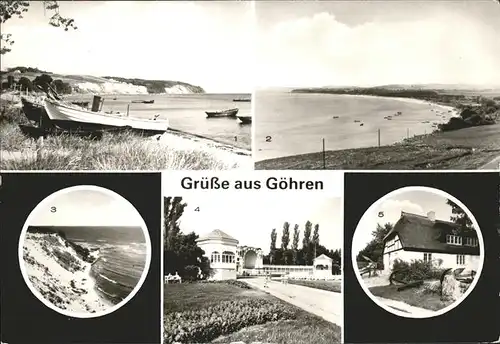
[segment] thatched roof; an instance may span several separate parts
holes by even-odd
[[[402,212],[400,218],[396,223],[391,231],[385,236],[384,241],[391,239],[398,235],[403,249],[407,251],[413,251],[437,253],[479,255],[479,246],[474,247],[463,245],[457,245],[447,244],[446,239],[446,234],[453,234],[453,230],[458,228],[457,224],[448,221],[436,220],[432,220],[425,216]],[[468,237],[473,237],[477,238],[477,235],[469,234]]]

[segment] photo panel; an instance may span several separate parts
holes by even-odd
[[[427,0],[407,1],[255,1],[256,31],[256,72],[254,146],[255,168],[261,170],[303,170],[324,169],[347,170],[441,170],[497,169],[499,165],[500,134],[500,47],[491,44],[500,34],[500,3],[496,1]]]
[[[500,283],[498,268],[500,251],[500,241],[498,236],[499,202],[499,174],[491,172],[474,172],[426,173],[411,172],[381,173],[345,172],[344,217],[344,250],[345,254],[344,273],[344,327],[345,343],[458,342],[492,342],[498,338],[499,297]],[[473,326],[469,326],[471,314],[489,314]],[[359,331],[359,323],[364,324],[363,331]]]
[[[163,172],[164,213],[165,223],[163,316],[164,330],[163,343],[207,343],[254,342],[277,343],[286,342],[293,338],[293,343],[341,343],[343,316],[342,283],[342,205],[343,173],[268,173],[263,171],[247,173],[192,173]]]
[[[54,2],[5,2],[2,13],[9,13],[2,20],[2,38],[0,88],[2,107],[0,129],[3,140],[0,152],[0,170],[140,170],[145,171],[169,169],[196,170],[227,170],[239,168],[252,169],[252,104],[254,51],[253,40],[254,14],[252,1],[58,1]],[[140,49],[126,48],[139,43]]]
[[[71,343],[75,342],[96,343],[159,343],[161,334],[160,318],[161,258],[161,173],[21,173],[1,174],[0,197],[3,216],[0,220],[3,229],[1,233],[2,269],[1,295],[2,311],[1,315],[2,343]]]

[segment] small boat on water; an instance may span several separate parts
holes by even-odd
[[[223,110],[217,111],[206,111],[207,118],[226,117],[235,117],[239,110],[238,108],[234,108],[232,109]]]
[[[132,103],[137,103],[148,104],[152,104],[154,103],[154,99],[150,100],[132,100],[131,104]]]
[[[251,124],[252,122],[252,116],[237,116],[237,117],[241,122],[241,124]]]
[[[144,134],[162,134],[168,130],[168,120],[157,119],[158,115],[153,119],[146,119],[115,115],[102,112],[94,112],[80,108],[71,104],[67,104],[56,100],[48,99],[44,99],[44,108],[51,122],[62,129],[69,130],[77,129],[84,130],[111,129],[109,128],[128,128],[135,131],[139,131]]]
[[[236,98],[232,100],[234,101],[232,102],[251,102],[251,98]]]

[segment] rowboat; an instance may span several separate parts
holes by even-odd
[[[154,103],[154,99],[152,100],[134,100],[130,103],[137,103],[148,104],[152,104]]]
[[[236,98],[232,100],[234,101],[232,102],[251,102],[251,98]]]
[[[232,108],[234,109],[230,109],[218,111],[206,111],[207,117],[207,118],[224,117],[235,117],[239,110],[238,108]]]
[[[46,98],[44,101],[44,108],[51,121],[57,126],[63,129],[70,130],[76,129],[87,130],[91,130],[111,128],[121,128],[130,127],[131,130],[140,131],[141,133],[154,135],[166,132],[168,128],[168,120],[157,119],[158,115],[153,119],[144,119],[105,113],[103,112],[94,112],[69,104]]]
[[[237,116],[237,117],[241,122],[243,124],[251,124],[252,122],[252,116]]]

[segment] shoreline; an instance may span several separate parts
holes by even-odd
[[[381,99],[394,100],[409,103],[427,105],[437,108],[441,108],[450,118],[459,116],[460,110],[452,105],[433,102],[415,98],[395,97],[387,97],[375,95],[365,95],[343,94],[323,93],[303,92],[288,92],[291,94],[306,94],[342,96],[347,96],[353,98]],[[313,151],[313,152],[293,154],[261,159],[261,160],[254,160],[254,164],[268,162],[280,159],[284,159],[306,155],[322,153],[320,151]],[[336,152],[352,150],[373,148],[375,146],[367,146],[365,147],[353,147],[334,150],[326,150],[326,152]],[[398,141],[380,146],[381,147],[386,147],[404,143],[408,141],[407,137]],[[428,135],[432,135],[437,132],[436,131],[417,135],[413,137],[420,137]]]

